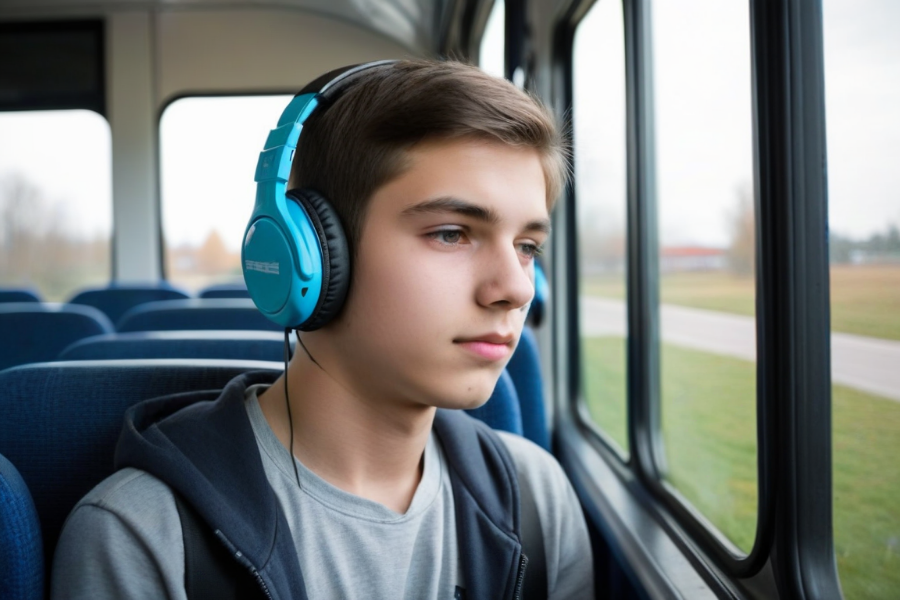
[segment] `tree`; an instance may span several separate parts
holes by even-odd
[[[736,190],[737,202],[734,212],[730,215],[731,241],[728,252],[728,261],[729,269],[736,275],[744,276],[753,274],[755,267],[755,211],[752,188],[747,182],[738,186]]]
[[[0,284],[36,286],[47,300],[61,300],[79,287],[107,281],[109,277],[109,238],[104,234],[91,239],[80,238],[77,234],[67,230],[66,203],[49,203],[38,187],[18,173],[11,173],[0,179]]]

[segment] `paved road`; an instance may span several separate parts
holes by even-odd
[[[754,361],[756,357],[755,320],[749,317],[663,304],[661,310],[661,334],[664,341],[681,346]],[[870,393],[900,401],[900,342],[885,340],[834,332],[831,339],[832,353],[832,381]],[[583,332],[589,336],[625,335],[625,306],[619,301],[583,296],[581,319]]]

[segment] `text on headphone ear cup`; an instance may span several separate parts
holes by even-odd
[[[300,204],[308,215],[318,235],[322,252],[323,268],[322,290],[313,314],[298,328],[304,331],[310,331],[320,328],[337,315],[340,311],[346,298],[351,276],[351,260],[346,236],[335,209],[326,198],[314,190],[304,188],[287,191],[286,197]]]

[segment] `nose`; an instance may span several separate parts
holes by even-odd
[[[532,301],[535,292],[533,263],[524,265],[521,258],[515,247],[509,247],[485,254],[484,259],[479,262],[479,284],[477,290],[477,302],[483,306],[511,310],[524,308]]]

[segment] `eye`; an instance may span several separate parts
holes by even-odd
[[[544,246],[531,243],[523,243],[519,245],[519,249],[522,255],[528,258],[534,258],[539,256],[543,254],[544,250]]]
[[[427,237],[434,240],[443,245],[451,246],[460,244],[464,239],[464,232],[460,229],[444,229],[428,233]]]

